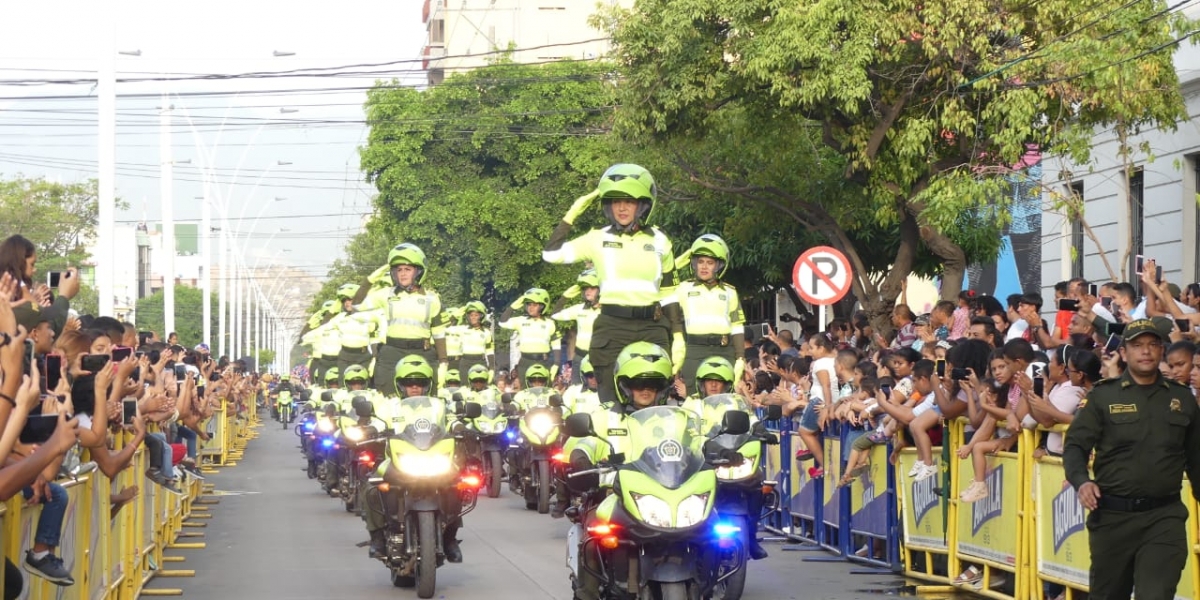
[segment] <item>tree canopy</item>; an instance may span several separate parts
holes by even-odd
[[[176,329],[181,345],[190,348],[203,341],[203,291],[189,286],[175,286],[175,319]],[[164,341],[171,332],[164,330],[164,292],[160,290],[151,295],[137,300],[136,305],[136,319],[139,330],[157,332]],[[214,308],[218,306],[218,300],[214,294],[211,301]],[[214,326],[214,338],[216,333]]]

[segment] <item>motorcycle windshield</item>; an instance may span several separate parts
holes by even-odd
[[[730,411],[751,412],[749,404],[739,394],[719,394],[703,398],[701,406],[701,430],[705,436],[711,438],[718,435],[722,427],[725,413]]]
[[[526,390],[524,399],[527,409],[531,409],[535,407],[550,407],[550,398],[554,391],[552,388],[542,387],[534,387]]]
[[[503,415],[503,406],[498,402],[493,401],[481,405],[481,418],[489,420],[494,420]]]
[[[424,396],[401,399],[397,412],[392,421],[394,431],[397,437],[410,443],[421,450],[427,450],[444,437],[448,429],[448,414],[445,404],[441,399]]]
[[[627,416],[626,423],[629,434],[631,462],[627,463],[626,468],[634,469],[650,477],[668,489],[677,489],[705,465],[702,449],[703,439],[700,434],[700,423],[695,414],[683,408],[672,406],[659,406],[639,410]]]

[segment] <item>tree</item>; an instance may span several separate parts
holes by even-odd
[[[203,293],[201,289],[185,286],[175,286],[175,319],[176,329],[181,345],[189,348],[203,341]],[[136,307],[136,324],[140,330],[157,332],[164,341],[170,332],[164,331],[164,298],[162,289],[151,295],[137,300]],[[218,300],[214,295],[211,301],[215,308],[218,304]]]
[[[1086,158],[1083,132],[1121,120],[1137,124],[1172,123],[1182,115],[1182,104],[1169,53],[1178,34],[1196,30],[1194,21],[1166,11],[1163,0],[1112,5],[1098,0],[1036,0],[854,2],[830,0],[769,4],[747,0],[641,0],[633,10],[615,9],[595,22],[611,29],[622,80],[617,124],[628,135],[726,152],[675,156],[694,184],[765,203],[815,231],[848,256],[857,274],[853,291],[879,324],[919,257],[921,244],[941,259],[942,297],[952,297],[961,287],[970,247],[985,254],[996,251],[994,231],[1004,218],[1002,179],[1028,150],[1058,148]],[[868,226],[898,229],[896,250],[881,258],[876,245],[855,245],[852,234]],[[808,165],[826,175],[838,173],[841,184],[796,169]],[[890,265],[882,277],[868,266],[871,255]]]
[[[59,271],[71,266],[78,267],[89,260],[85,242],[94,237],[98,219],[98,189],[96,180],[65,184],[18,175],[12,178],[0,180],[0,220],[11,233],[18,233],[31,240],[37,249],[39,272]],[[94,314],[98,307],[95,290],[85,285],[72,302],[72,307],[82,314]]]
[[[276,357],[276,353],[274,350],[267,348],[259,348],[256,355],[257,363],[257,368],[260,372],[264,371],[267,366],[272,364]]]

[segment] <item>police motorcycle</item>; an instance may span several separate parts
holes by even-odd
[[[550,510],[550,500],[554,496],[555,476],[555,456],[560,454],[563,411],[562,399],[552,388],[535,387],[522,391],[513,403],[521,413],[517,418],[517,436],[509,443],[508,458],[510,469],[509,487],[516,493],[523,496],[526,508],[546,515]]]
[[[355,395],[351,401],[352,410],[358,421],[352,424],[344,421],[334,446],[338,459],[338,480],[336,488],[346,511],[361,515],[362,507],[357,506],[360,488],[366,483],[382,460],[387,431],[389,424],[374,414],[374,406],[368,398],[362,395]]]
[[[432,598],[436,585],[435,569],[445,562],[444,535],[450,525],[475,507],[481,480],[476,472],[465,469],[460,444],[465,428],[455,426],[454,415],[465,422],[480,417],[480,406],[474,402],[458,403],[457,415],[450,414],[443,399],[427,396],[414,396],[400,400],[391,431],[386,434],[386,460],[368,481],[385,498],[382,504],[393,508],[386,510],[386,552],[381,558],[390,571],[395,587],[416,587],[419,598]]]
[[[294,433],[300,438],[300,449],[306,460],[306,471],[309,479],[317,479],[324,457],[324,452],[321,447],[322,441],[333,428],[330,419],[323,410],[323,406],[332,402],[332,390],[322,391],[318,400],[307,400],[303,405],[303,413],[294,429]]]
[[[598,597],[604,600],[688,600],[713,598],[715,590],[745,565],[740,521],[725,518],[714,510],[718,495],[717,469],[741,465],[740,454],[706,445],[698,418],[693,412],[677,406],[653,406],[630,413],[624,421],[629,443],[628,460],[606,441],[611,451],[606,464],[568,474],[568,481],[587,475],[600,476],[614,475],[611,494],[582,511],[567,511],[575,523],[568,535],[568,561],[578,599],[585,577],[598,582]],[[742,436],[750,430],[749,415],[728,410],[718,431],[722,435]],[[579,438],[598,438],[589,414],[577,413],[565,421],[567,434]],[[585,494],[584,498],[598,498],[597,494]]]
[[[481,390],[471,390],[471,400],[481,405],[481,415],[468,423],[468,428],[473,438],[472,443],[477,453],[483,482],[488,498],[499,498],[504,471],[504,457],[509,445],[508,427],[509,413],[505,408],[511,406],[512,397],[506,398],[496,388],[488,387]],[[473,375],[477,374],[474,367],[469,371]],[[486,367],[478,367],[486,372]]]
[[[738,600],[744,592],[747,559],[767,557],[755,540],[764,505],[772,506],[778,501],[774,481],[764,481],[761,468],[764,458],[765,444],[778,444],[778,438],[759,424],[755,424],[749,432],[731,433],[724,425],[724,416],[731,412],[749,415],[752,409],[740,395],[727,393],[709,396],[699,401],[702,433],[708,440],[706,447],[711,451],[727,454],[738,453],[743,459],[740,464],[730,464],[714,468],[717,481],[716,510],[723,522],[738,526],[741,545],[748,551],[724,557],[739,563],[722,564],[720,571],[731,573],[714,587],[713,600]],[[767,420],[778,420],[783,412],[779,405],[768,406]],[[754,557],[755,549],[762,553]]]

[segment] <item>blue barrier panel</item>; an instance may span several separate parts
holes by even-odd
[[[842,519],[842,531],[851,532],[844,537],[843,554],[847,559],[893,570],[900,569],[899,542],[900,529],[896,505],[895,480],[895,469],[887,462],[891,449],[891,444],[874,446],[871,450],[867,469],[843,489],[847,508]],[[842,443],[844,448],[850,445],[854,432],[848,427],[842,427]]]
[[[849,496],[838,486],[844,467],[844,462],[841,456],[841,423],[836,421],[830,423],[823,432],[821,443],[823,445],[825,462],[823,466],[824,475],[816,481],[816,492],[821,499],[820,529],[818,533],[818,543],[827,550],[839,555],[843,554],[844,538],[842,534],[843,516],[849,516]]]

